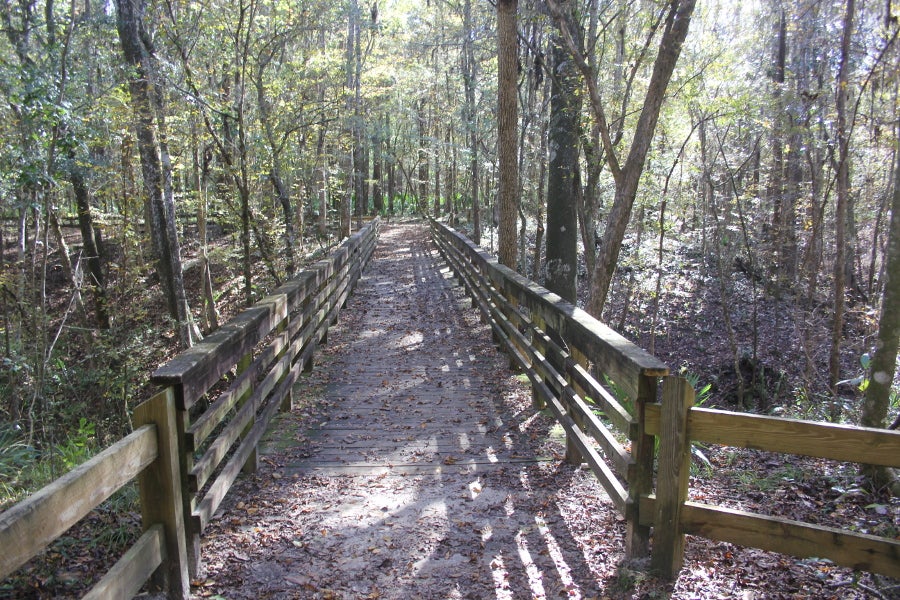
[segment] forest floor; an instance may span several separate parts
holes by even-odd
[[[401,340],[428,336],[430,319],[452,318],[451,330],[465,337],[452,345],[478,357],[484,371],[479,383],[490,392],[492,414],[502,415],[503,426],[491,434],[516,433],[516,456],[522,461],[472,476],[465,452],[416,447],[427,469],[397,475],[378,471],[338,474],[309,469],[310,460],[354,443],[328,443],[323,424],[346,421],[346,409],[331,393],[346,382],[341,355],[372,310],[362,286],[324,346],[319,367],[298,386],[295,410],[282,416],[269,436],[258,473],[239,479],[202,541],[206,572],[192,583],[194,597],[231,598],[682,598],[900,598],[900,582],[836,567],[824,560],[803,560],[689,536],[684,568],[676,582],[667,583],[649,575],[645,564],[624,561],[624,523],[589,470],[562,462],[563,447],[548,415],[532,412],[530,388],[506,368],[509,362],[490,345],[490,335],[471,310],[453,317],[433,309],[422,322],[408,317],[391,334]],[[891,537],[900,535],[900,501],[862,488],[852,465],[710,446],[692,468],[691,499]],[[659,319],[667,333],[655,336],[656,353],[674,367],[709,374],[716,388],[715,404],[729,406],[729,340],[712,326],[722,305],[712,278],[697,278],[702,266],[681,264],[666,273],[681,284],[666,286]],[[46,554],[44,567],[32,565],[11,585],[0,585],[0,597],[21,598],[79,597],[110,559],[101,543],[76,552],[70,539],[90,538],[94,529],[109,527],[113,511],[98,511]],[[760,364],[772,366],[768,390],[778,392],[768,406],[790,405],[792,386],[804,376],[802,364],[793,375],[785,359],[798,344],[783,304],[758,295],[756,307],[778,338],[763,338]],[[647,346],[647,328],[636,315],[648,310],[650,281],[639,279],[633,293],[613,295],[607,317],[614,327],[626,305],[625,333]],[[386,226],[382,240],[403,241],[422,261],[434,261],[422,227]],[[433,288],[436,296],[419,301],[433,307],[451,304],[446,287],[416,286],[424,294]],[[745,324],[752,304],[745,300],[733,307]],[[444,487],[426,491],[435,482],[434,461],[444,475]],[[392,376],[375,379],[374,386],[390,388]],[[126,515],[130,531],[137,529],[137,515]],[[376,262],[366,279],[379,277]],[[374,458],[372,446],[363,453],[365,459]],[[362,480],[374,491],[359,491]],[[395,271],[399,261],[381,265]],[[447,348],[430,350],[445,357]],[[400,299],[416,305],[408,293]]]

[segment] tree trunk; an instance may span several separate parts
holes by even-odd
[[[498,46],[498,135],[499,173],[498,195],[499,211],[499,247],[498,258],[500,263],[516,270],[517,247],[516,242],[516,224],[518,183],[517,160],[517,112],[517,0],[498,0],[497,7]]]
[[[846,278],[846,229],[848,197],[850,190],[849,163],[849,133],[847,129],[847,98],[848,76],[850,68],[850,48],[855,6],[855,0],[847,0],[843,24],[840,65],[836,85],[837,136],[839,154],[836,181],[835,235],[835,259],[833,273],[834,282],[832,336],[832,340],[829,358],[829,382],[833,397],[830,416],[833,421],[840,417],[841,405],[837,392],[837,383],[840,379],[841,368],[840,361],[840,351],[843,332]]]
[[[479,164],[475,93],[477,73],[472,39],[474,35],[471,11],[471,0],[464,0],[463,49],[463,63],[462,74],[464,87],[466,128],[470,157],[471,212],[473,229],[472,240],[475,244],[481,244],[481,227],[479,193]]]
[[[372,139],[373,150],[372,175],[373,186],[372,190],[373,210],[376,215],[380,215],[384,210],[384,203],[382,183],[383,147],[382,134],[380,120],[376,124],[376,132]]]
[[[68,153],[72,166],[69,170],[69,180],[73,187],[77,211],[78,221],[82,239],[84,256],[87,268],[87,282],[93,296],[95,318],[98,326],[102,329],[108,329],[110,325],[109,315],[106,300],[106,289],[102,265],[102,259],[101,248],[97,241],[93,221],[89,190],[82,173],[77,166],[74,149],[70,149]]]
[[[696,0],[678,0],[672,2],[642,109],[635,130],[629,153],[624,165],[617,175],[614,202],[607,219],[608,223],[603,236],[593,275],[588,312],[599,318],[606,301],[622,242],[631,214],[644,164],[652,141],[667,87],[677,62],[684,41],[686,37]],[[607,148],[607,156],[612,157],[611,149]],[[614,175],[619,169],[612,168]]]
[[[565,43],[581,71],[587,85],[593,114],[600,126],[606,159],[615,182],[615,196],[592,277],[590,298],[587,308],[588,312],[599,318],[605,303],[623,239],[630,217],[647,154],[651,145],[668,84],[673,73],[686,37],[696,0],[674,0],[670,2],[657,56],[626,160],[621,167],[614,151],[605,110],[592,70],[579,50],[570,23],[564,16],[556,0],[547,0],[547,5],[558,25]]]
[[[871,361],[868,385],[865,394],[860,421],[861,426],[879,428],[884,427],[887,417],[891,391],[895,373],[898,347],[900,340],[900,164],[895,170],[885,270],[885,280],[882,293],[882,302],[876,349]],[[884,467],[869,465],[861,465],[861,474],[871,481],[875,489],[894,484],[896,480],[891,471]]]
[[[421,98],[417,104],[417,119],[419,143],[418,154],[418,182],[417,207],[419,212],[424,215],[427,211],[427,205],[429,182],[429,164],[427,134],[428,126],[428,121],[425,109],[425,100]]]
[[[546,267],[545,287],[572,303],[576,302],[577,278],[577,233],[576,200],[580,183],[577,173],[579,157],[578,140],[578,123],[581,107],[577,93],[578,73],[571,56],[563,48],[561,40],[554,38],[551,42],[552,77],[548,139],[549,153],[549,164],[547,198]]]
[[[176,323],[182,345],[191,346],[200,337],[192,322],[184,288],[179,243],[175,220],[174,200],[171,184],[171,164],[164,140],[158,137],[156,119],[163,120],[162,107],[154,105],[154,101],[162,102],[163,95],[155,90],[155,66],[151,49],[144,44],[149,38],[141,20],[145,9],[143,1],[116,0],[118,32],[125,60],[134,70],[128,86],[135,118],[134,125],[150,212],[150,228],[157,257],[157,269],[165,295],[170,314]]]

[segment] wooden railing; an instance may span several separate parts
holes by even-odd
[[[441,253],[464,285],[485,322],[490,322],[494,336],[531,381],[537,408],[547,406],[566,431],[567,460],[577,463],[586,462],[606,490],[617,509],[627,517],[626,551],[629,557],[646,556],[649,552],[650,530],[638,513],[641,508],[640,497],[652,493],[653,439],[644,430],[642,415],[646,405],[656,401],[659,378],[669,373],[665,365],[580,309],[502,265],[463,236],[442,224],[431,220],[433,237]],[[630,410],[610,390],[610,383],[627,400]],[[630,442],[630,451],[625,448],[624,439]]]
[[[292,388],[303,369],[310,369],[318,345],[322,343],[375,249],[380,223],[376,218],[345,242],[328,258],[318,262],[155,372],[152,379],[164,389],[134,410],[135,431],[82,465],[0,515],[0,579],[8,576],[131,480],[138,478],[144,534],[89,594],[90,598],[132,597],[152,575],[172,598],[189,598],[189,581],[200,569],[200,535],[241,470],[255,470],[257,446],[274,414],[292,404]]]
[[[380,221],[376,219],[354,235],[329,257],[314,264],[274,293],[240,314],[203,341],[156,371],[151,378],[155,383],[172,388],[174,393],[185,521],[189,572],[193,578],[200,570],[200,536],[241,470],[254,471],[257,466],[256,448],[270,421],[280,408],[289,409],[292,402],[292,386],[304,369],[311,369],[314,352],[326,336],[374,250]]]
[[[705,409],[694,407],[694,390],[683,377],[669,376],[664,365],[576,307],[503,266],[456,231],[431,220],[434,241],[498,340],[531,381],[537,406],[547,406],[567,432],[567,461],[587,463],[627,521],[626,554],[632,558],[649,553],[650,527],[653,531],[652,567],[669,579],[676,576],[682,565],[685,533],[803,557],[827,558],[840,565],[900,577],[900,541],[860,533],[688,501],[688,490],[692,441],[900,468],[900,432],[820,423]],[[617,440],[623,436],[630,440],[630,451]],[[654,458],[654,436],[659,438],[658,453]],[[619,400],[626,396],[628,409]]]
[[[646,525],[655,525],[656,537],[665,537],[654,542],[654,566],[668,576],[675,576],[681,567],[684,533],[802,557],[827,558],[836,564],[900,578],[900,541],[777,517],[688,501],[688,482],[692,441],[829,459],[844,462],[900,467],[900,432],[705,409],[693,406],[694,392],[682,378],[670,378],[663,386],[662,403],[646,405],[644,430],[659,437],[659,474],[656,495],[642,498],[640,515]]]
[[[137,541],[89,593],[85,598],[133,597],[155,572],[174,597],[188,597],[189,589],[181,499],[181,488],[178,482],[177,441],[175,435],[174,400],[170,390],[166,390],[136,408],[134,413],[135,431],[91,459],[0,515],[0,578],[7,576],[36,555],[114,493],[136,478],[139,482],[144,533]]]

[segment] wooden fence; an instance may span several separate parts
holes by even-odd
[[[682,564],[685,533],[803,557],[827,558],[840,565],[900,578],[900,541],[689,501],[688,492],[692,441],[900,468],[900,432],[794,420],[693,407],[694,390],[684,378],[669,375],[665,366],[581,310],[502,265],[453,229],[431,220],[434,241],[491,328],[495,338],[530,379],[538,407],[547,406],[566,431],[567,461],[587,463],[629,524],[625,550],[629,558],[648,555],[651,526],[653,537],[652,567],[668,578],[677,576]],[[622,436],[630,440],[630,451],[619,440]],[[654,457],[655,437],[659,437],[658,452]],[[628,407],[618,400],[624,396]]]
[[[658,380],[669,373],[665,365],[580,309],[502,265],[459,233],[435,221],[431,221],[433,236],[442,255],[465,286],[483,321],[491,323],[494,336],[506,349],[515,363],[530,379],[538,408],[548,407],[566,431],[567,460],[577,463],[586,462],[606,490],[617,509],[627,517],[626,553],[632,558],[649,554],[650,529],[639,515],[641,497],[650,494],[652,486],[654,440],[644,429],[642,415],[646,405],[656,401]],[[614,384],[631,406],[630,411],[609,389],[609,383]],[[630,442],[630,451],[626,449],[623,438]]]
[[[376,218],[345,242],[329,258],[321,260],[155,372],[152,380],[165,389],[134,410],[135,431],[103,452],[0,515],[0,578],[8,576],[135,477],[139,480],[144,534],[89,594],[90,598],[132,597],[153,574],[172,598],[189,598],[189,581],[200,568],[200,535],[241,470],[255,470],[257,463],[256,448],[269,423],[279,409],[291,407],[293,385],[303,370],[311,368],[314,354],[344,305],[375,248],[380,224]]]
[[[189,592],[185,540],[181,504],[181,488],[178,482],[177,440],[175,436],[174,399],[171,390],[166,390],[134,409],[135,431],[91,459],[0,515],[0,578],[10,574],[42,550],[114,493],[136,478],[139,482],[144,533],[139,539],[89,593],[86,598],[132,597],[156,571],[162,584],[171,590],[173,596],[187,597]]]

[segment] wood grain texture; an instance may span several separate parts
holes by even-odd
[[[855,569],[883,574],[895,578],[900,577],[900,541],[799,522],[777,517],[764,516],[733,509],[709,506],[693,502],[686,502],[682,514],[682,526],[685,533],[702,536],[711,539],[803,557],[827,558],[840,565]]]
[[[900,432],[896,431],[773,417],[700,408],[691,409],[688,421],[688,429],[691,440],[707,443],[823,458],[847,462],[900,467]],[[660,430],[660,409],[658,405],[648,405],[645,422],[648,432],[657,435]]]
[[[133,418],[137,424],[153,424],[157,433],[159,456],[139,477],[139,486],[143,528],[147,531],[159,524],[163,527],[166,559],[156,574],[156,581],[167,590],[170,598],[189,598],[189,591],[187,534],[185,529],[184,506],[179,458],[178,434],[174,395],[170,387],[136,407]]]
[[[157,568],[166,559],[165,536],[162,524],[156,524],[148,529],[137,541],[116,563],[92,589],[81,600],[105,600],[113,598],[132,598],[137,594]]]
[[[655,519],[652,562],[653,568],[669,579],[675,578],[683,565],[684,537],[681,516],[683,504],[687,498],[690,472],[691,444],[687,436],[687,418],[694,401],[694,390],[683,377],[664,377],[662,388],[662,429],[660,433],[657,491],[657,515]]]
[[[128,482],[155,460],[158,454],[156,428],[149,425],[140,428],[91,459],[53,482],[0,515],[0,578],[5,577],[26,562]]]

